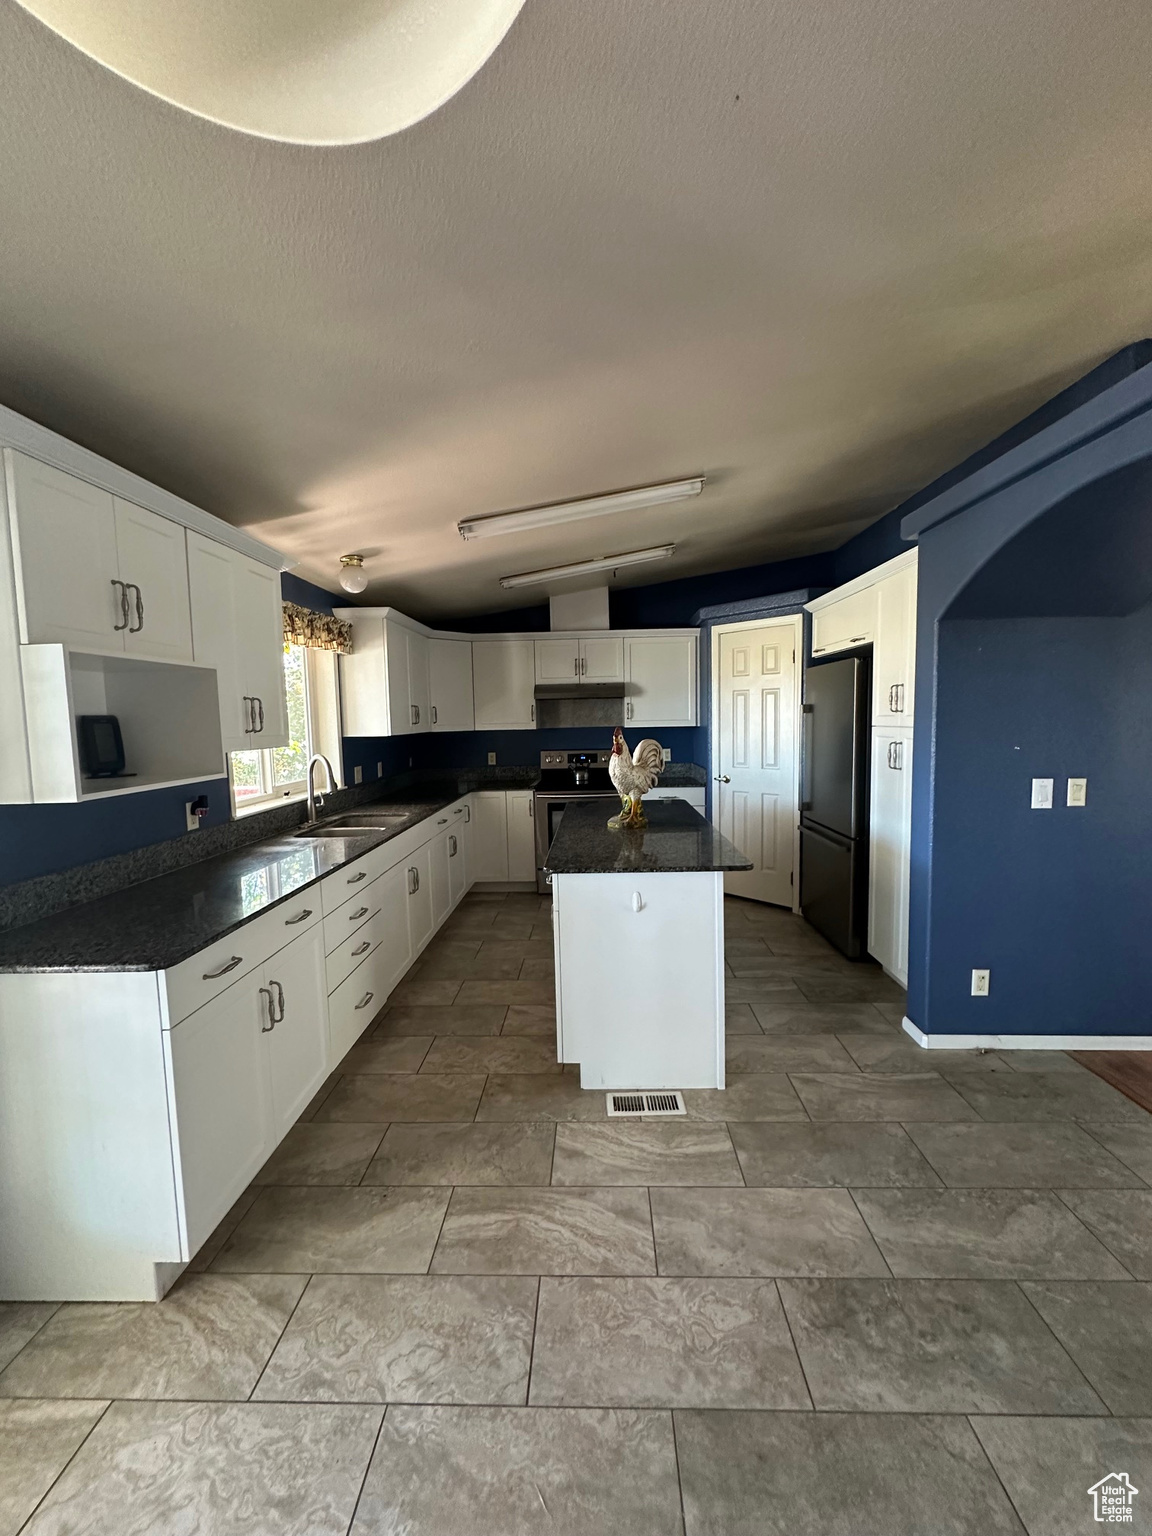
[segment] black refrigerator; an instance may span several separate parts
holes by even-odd
[[[868,826],[870,743],[870,661],[867,656],[855,655],[809,666],[805,673],[803,715],[803,763],[800,828],[800,906],[803,917],[849,959],[863,958],[867,954]]]

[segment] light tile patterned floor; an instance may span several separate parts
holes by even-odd
[[[848,964],[793,915],[739,900],[727,902],[729,1089],[689,1093],[682,1122],[607,1122],[603,1100],[554,1060],[549,905],[532,894],[471,895],[160,1306],[0,1305],[0,1536],[402,1536],[1068,1536],[1094,1528],[1088,1486],[1116,1470],[1138,1487],[1133,1531],[1152,1529],[1152,1118],[1065,1056],[921,1052],[900,1030],[903,996],[875,967]]]

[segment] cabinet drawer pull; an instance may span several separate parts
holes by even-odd
[[[355,911],[349,914],[349,920],[356,920],[367,915],[369,911],[368,906],[362,906]]]
[[[437,825],[446,825],[448,818],[441,818],[437,820]]]
[[[358,1011],[366,1007],[372,1000],[374,996],[374,992],[368,992],[360,1002],[355,1005],[355,1010]]]
[[[358,883],[367,878],[367,871],[363,871],[347,879],[347,883],[352,884]]]
[[[312,909],[304,909],[296,916],[285,920],[285,925],[295,925],[305,920],[312,915]]]
[[[353,949],[351,953],[353,957],[358,956],[362,954],[371,948],[371,940],[365,940],[360,945]]]
[[[460,806],[454,809],[453,813],[456,817],[464,813],[465,807]]]
[[[243,960],[243,956],[233,956],[215,972],[203,973],[202,979],[207,980],[217,979],[227,973],[235,969]]]

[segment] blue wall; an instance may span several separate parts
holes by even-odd
[[[1152,732],[1152,608],[1127,619],[1077,618],[954,620],[940,625],[938,661],[940,712],[936,740],[933,948],[921,1016],[930,1019],[931,1033],[1152,1034],[1152,954],[1147,863],[1152,844],[1152,809],[1147,792]],[[1056,804],[1049,812],[1029,808],[1032,777],[1056,778]],[[1067,777],[1088,777],[1087,806],[1073,809],[1065,804]],[[970,997],[970,971],[990,966],[992,982],[988,998]]]
[[[1152,1034],[1152,976],[1147,935],[1152,925],[1152,884],[1146,872],[1152,817],[1144,801],[1152,743],[1152,366],[1104,374],[1105,389],[1050,419],[1034,437],[950,486],[906,520],[905,531],[920,536],[908,1017],[930,1036]],[[1057,779],[1053,810],[1030,810],[1031,778]],[[1065,806],[1066,778],[1089,778],[1086,808]],[[988,999],[970,997],[970,971],[987,965],[992,973]]]

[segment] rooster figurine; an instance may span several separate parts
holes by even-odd
[[[648,825],[642,809],[642,798],[656,783],[664,765],[663,749],[653,738],[645,738],[639,742],[633,756],[624,739],[622,729],[618,726],[614,732],[612,754],[609,766],[609,777],[622,798],[623,811],[608,822],[610,828],[643,827]]]

